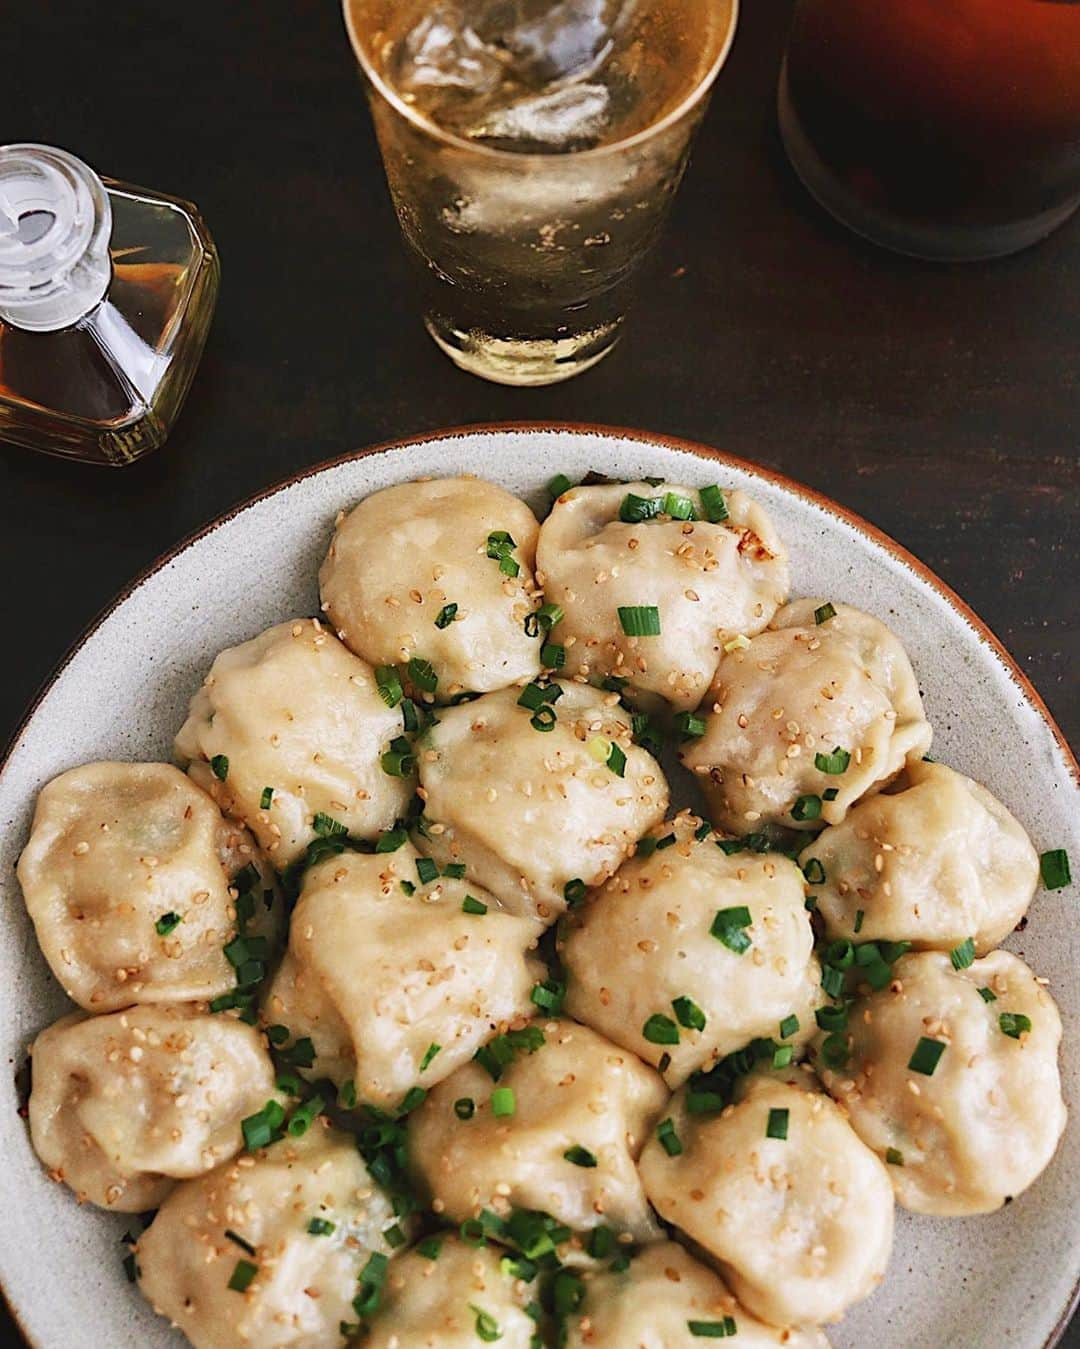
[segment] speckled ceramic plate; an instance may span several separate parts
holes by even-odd
[[[167,759],[189,699],[216,653],[275,622],[317,608],[316,575],[337,511],[382,487],[423,475],[472,473],[491,478],[541,507],[544,483],[558,470],[577,478],[590,469],[626,480],[658,475],[683,483],[743,487],[768,507],[791,551],[794,592],[841,599],[880,616],[898,633],[911,655],[936,733],[934,755],[988,785],[1026,825],[1039,850],[1065,846],[1080,863],[1080,801],[1076,762],[1034,691],[1001,646],[960,600],[910,555],[863,521],[803,487],[704,448],[639,434],[580,428],[516,427],[460,431],[370,451],[309,472],[241,507],[168,555],[130,588],[76,646],[38,700],[0,770],[0,886],[5,912],[0,934],[0,1019],[7,1070],[0,1085],[0,1213],[0,1280],[30,1340],[39,1349],[151,1349],[182,1344],[126,1282],[121,1267],[124,1218],[77,1206],[68,1190],[47,1182],[31,1151],[13,1080],[30,1038],[67,1008],[38,951],[13,875],[38,789],[60,771],[91,759]],[[829,1334],[840,1349],[982,1349],[1005,1342],[1014,1349],[1039,1349],[1057,1342],[1073,1305],[1080,1263],[1080,1119],[1075,1112],[1055,1161],[1033,1189],[995,1216],[937,1221],[899,1212],[896,1245],[885,1285]],[[1080,935],[1076,885],[1060,892],[1038,892],[1026,931],[1008,943],[1052,982],[1068,1031],[1080,1024]],[[1063,1063],[1066,1101],[1080,1101],[1080,1052],[1074,1047]]]

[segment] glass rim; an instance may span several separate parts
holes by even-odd
[[[738,26],[741,0],[730,0],[730,18],[727,31],[710,68],[681,102],[658,121],[631,135],[610,143],[584,150],[552,154],[506,150],[473,141],[449,131],[424,115],[404,99],[370,62],[357,34],[352,18],[352,0],[341,0],[345,26],[355,57],[374,90],[402,117],[434,140],[450,147],[494,160],[517,164],[549,165],[554,161],[596,159],[619,154],[648,142],[683,119],[708,95],[725,64],[730,53]]]

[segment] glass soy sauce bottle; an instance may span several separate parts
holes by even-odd
[[[96,175],[86,164],[64,151],[36,144],[0,145],[0,440],[87,462],[121,466],[162,445],[176,420],[205,345],[219,285],[219,263],[214,245],[194,205]]]

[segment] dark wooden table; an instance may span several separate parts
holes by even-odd
[[[459,373],[432,347],[417,318],[359,82],[334,0],[262,0],[257,4],[147,0],[33,0],[3,23],[2,137],[61,144],[107,174],[189,197],[201,205],[222,253],[224,281],[217,319],[184,419],[165,450],[122,473],[78,467],[12,447],[0,448],[0,574],[6,576],[4,618],[18,645],[0,667],[0,742],[14,728],[32,694],[79,631],[132,575],[179,539],[239,500],[304,466],[372,442],[460,423],[550,418],[631,425],[702,440],[796,476],[860,512],[915,552],[969,601],[1014,652],[1074,744],[1080,742],[1080,314],[1080,219],[1029,253],[995,264],[959,267],[921,265],[876,251],[837,227],[806,199],[783,160],[774,121],[774,89],[791,0],[751,0],[666,238],[648,275],[634,323],[618,353],[589,375],[558,389],[522,392],[491,387]]]

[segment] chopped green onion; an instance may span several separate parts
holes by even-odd
[[[660,514],[661,501],[657,498],[644,498],[632,493],[628,493],[621,504],[619,512],[619,518],[622,523],[635,524],[654,518]]]
[[[408,660],[408,671],[410,679],[414,685],[422,691],[434,695],[438,685],[438,677],[429,661],[415,656]]]
[[[459,1120],[466,1121],[471,1120],[475,1113],[475,1103],[473,1099],[468,1097],[462,1097],[454,1101],[454,1110],[455,1114]]]
[[[389,750],[381,756],[381,766],[386,775],[402,778],[411,776],[416,768],[416,760],[409,741],[402,736],[394,739],[391,743]]]
[[[210,765],[214,775],[217,779],[223,782],[226,780],[229,770],[229,758],[224,755],[220,754],[212,757],[210,761]]]
[[[536,612],[536,616],[541,628],[548,631],[562,622],[565,616],[564,610],[557,604],[552,602],[545,602]]]
[[[1004,1012],[999,1015],[999,1026],[1002,1032],[1008,1037],[1019,1040],[1023,1034],[1031,1033],[1032,1027],[1032,1020],[1024,1014],[1018,1013]]]
[[[455,603],[449,603],[442,608],[433,623],[437,629],[444,630],[452,624],[458,612],[458,605]]]
[[[546,669],[557,670],[564,668],[566,661],[566,648],[562,644],[546,643],[541,648],[540,657],[542,666]]]
[[[579,1145],[572,1145],[563,1155],[565,1160],[576,1166],[586,1169],[591,1169],[597,1167],[597,1158],[591,1151]]]
[[[609,770],[616,776],[620,778],[624,778],[627,759],[625,753],[617,743],[612,742],[606,764]]]
[[[279,1047],[287,1042],[291,1037],[291,1032],[288,1027],[282,1024],[276,1024],[270,1026],[266,1032],[269,1040],[274,1046]]]
[[[263,788],[260,800],[260,809],[264,811],[271,809],[274,793],[274,787],[267,786]]]
[[[828,1035],[822,1045],[822,1056],[827,1066],[833,1069],[840,1069],[846,1065],[850,1057],[850,1049],[846,1035],[836,1033]]]
[[[816,753],[814,761],[816,770],[828,775],[840,775],[846,772],[851,760],[851,752],[839,747],[835,747],[831,754]]]
[[[619,606],[618,615],[624,634],[631,637],[642,637],[657,636],[661,634],[661,621],[658,606]]]
[[[799,822],[816,820],[820,817],[822,806],[821,798],[816,795],[809,794],[798,797],[791,811],[792,818]]]
[[[491,1094],[491,1106],[494,1117],[499,1118],[506,1118],[514,1115],[516,1108],[515,1094],[512,1088],[506,1087],[497,1087]]]
[[[423,884],[429,884],[439,877],[439,868],[433,860],[427,857],[420,857],[416,859],[415,865],[419,881]]]
[[[836,611],[832,603],[827,603],[815,609],[814,613],[816,625],[821,625],[836,616]]]
[[[734,1318],[726,1315],[721,1321],[712,1321],[688,1320],[687,1325],[692,1336],[706,1338],[725,1338],[734,1337],[737,1333],[737,1324]]]
[[[675,520],[686,521],[694,520],[696,516],[692,501],[688,498],[672,492],[667,492],[663,500],[661,512]]]
[[[393,1249],[397,1249],[406,1243],[407,1239],[404,1232],[399,1224],[395,1223],[390,1227],[384,1230],[382,1234],[388,1245]]]
[[[826,1005],[816,1009],[815,1016],[818,1027],[827,1032],[840,1032],[847,1029],[849,1018],[849,1009],[844,1005]]]
[[[586,1251],[592,1258],[600,1260],[607,1258],[615,1248],[616,1242],[616,1234],[610,1227],[602,1226],[593,1229],[589,1234],[586,1240]]]
[[[860,934],[863,924],[865,915],[863,909],[857,909],[855,915],[853,927],[854,934]]]
[[[699,497],[703,516],[709,523],[722,523],[729,519],[729,513],[725,499],[719,487],[715,484],[700,488]]]
[[[406,828],[398,826],[391,830],[385,831],[378,838],[375,845],[375,853],[380,854],[392,853],[400,849],[409,840]]]
[[[416,1086],[407,1091],[399,1108],[399,1115],[405,1116],[411,1113],[422,1105],[428,1095],[426,1089]]]
[[[276,1100],[269,1100],[261,1110],[241,1120],[241,1127],[245,1148],[249,1152],[268,1146],[280,1136],[280,1130],[284,1120],[284,1109]]]
[[[352,1305],[358,1316],[365,1320],[378,1308],[389,1261],[388,1255],[381,1252],[373,1252],[358,1276],[361,1290],[353,1300]]]
[[[753,944],[745,929],[751,926],[752,918],[749,909],[745,906],[737,906],[718,911],[710,928],[710,933],[735,954],[742,954]]]
[[[434,1261],[439,1258],[444,1239],[443,1235],[437,1234],[428,1237],[417,1244],[416,1250],[419,1255],[430,1261]]]
[[[822,801],[829,802],[835,801],[838,797],[839,793],[839,789],[835,787],[831,787],[824,790],[822,794]]]
[[[1040,873],[1043,885],[1048,890],[1056,890],[1066,887],[1071,881],[1071,873],[1070,860],[1065,849],[1056,849],[1043,853],[1040,857]]]
[[[256,1255],[256,1247],[247,1241],[237,1233],[229,1228],[224,1231],[225,1237],[231,1241],[246,1253],[252,1256]]]
[[[897,1166],[904,1166],[904,1161],[903,1154],[895,1148],[889,1147],[886,1151],[885,1159],[887,1164]]]
[[[547,492],[552,499],[556,500],[572,488],[573,485],[570,479],[564,474],[560,473],[551,479],[547,485]]]
[[[392,666],[377,666],[375,670],[376,683],[381,697],[388,707],[395,708],[403,699],[403,690],[401,680],[397,669]]]
[[[407,880],[401,880],[399,883],[401,889],[406,896],[412,896],[415,894],[416,888],[415,884]]]
[[[533,1003],[554,1015],[558,1015],[562,1010],[566,994],[566,984],[553,979],[549,979],[534,985],[530,996]]]
[[[313,1217],[309,1222],[306,1229],[309,1234],[317,1236],[330,1236],[336,1230],[336,1226],[334,1222],[318,1217]]]
[[[813,885],[820,885],[825,883],[826,875],[824,867],[820,860],[816,858],[810,858],[802,868],[803,874],[807,883]]]
[[[950,959],[955,970],[959,971],[969,968],[974,962],[976,953],[974,939],[970,937],[950,952]]]
[[[462,1240],[467,1244],[474,1247],[481,1247],[486,1245],[486,1236],[483,1223],[479,1219],[473,1218],[464,1220],[459,1227],[459,1234]]]
[[[288,1122],[287,1131],[291,1137],[300,1137],[307,1133],[309,1129],[324,1108],[325,1102],[320,1096],[314,1096],[294,1111]]]
[[[563,695],[564,690],[558,683],[552,683],[545,686],[532,682],[523,689],[517,701],[517,705],[535,712],[547,704],[556,703]]]
[[[580,1275],[571,1269],[563,1267],[555,1276],[552,1287],[554,1310],[557,1317],[564,1318],[577,1311],[584,1299],[586,1291],[585,1285]]]
[[[443,868],[442,873],[444,877],[454,879],[463,879],[466,873],[466,867],[464,863],[448,863]]]
[[[705,735],[707,728],[707,723],[704,719],[688,712],[683,712],[675,718],[675,728],[683,740],[696,739]]]
[[[341,1086],[338,1096],[338,1103],[340,1107],[346,1110],[350,1110],[355,1109],[357,1102],[357,1096],[354,1079],[347,1079]]]
[[[474,1312],[476,1317],[475,1324],[475,1332],[479,1339],[486,1343],[491,1343],[500,1339],[502,1334],[498,1323],[493,1316],[470,1302],[470,1310]]]
[[[428,1047],[419,1065],[419,1072],[423,1074],[441,1050],[442,1046],[436,1043],[431,1043]]]
[[[488,911],[488,905],[482,902],[471,895],[467,895],[462,902],[462,912],[472,915],[479,916],[485,915]]]
[[[658,1141],[664,1149],[668,1156],[677,1156],[683,1153],[683,1145],[677,1134],[674,1124],[673,1119],[669,1117],[661,1122],[657,1127],[656,1133]]]
[[[687,996],[681,996],[673,1000],[672,1005],[679,1023],[682,1027],[700,1032],[706,1028],[706,1017],[702,1009]]]
[[[244,1294],[259,1272],[258,1266],[250,1261],[241,1259],[236,1264],[227,1284],[229,1290]]]
[[[842,994],[845,986],[845,975],[843,970],[832,966],[824,966],[822,970],[821,984],[823,989],[830,997],[837,998]]]
[[[794,1055],[794,1048],[790,1045],[784,1045],[776,1048],[773,1053],[772,1062],[773,1069],[782,1069],[790,1066],[793,1061]]]
[[[978,991],[983,1000],[988,1004],[997,1000],[997,995],[988,987],[980,987]]]
[[[298,1075],[290,1071],[282,1071],[277,1074],[275,1082],[277,1090],[291,1096],[297,1097],[301,1096],[301,1081]]]
[[[789,1108],[771,1108],[769,1112],[766,1131],[766,1137],[784,1142],[788,1138],[789,1116]]]
[[[800,1024],[798,1016],[794,1014],[790,1014],[779,1023],[779,1031],[781,1039],[787,1039],[798,1032],[800,1028]]]
[[[173,911],[169,911],[159,917],[155,923],[155,929],[158,935],[163,937],[168,935],[183,921],[181,916]]]
[[[657,1065],[657,1071],[664,1075],[668,1070],[671,1064],[671,1054],[665,1051],[661,1056]]]
[[[678,1027],[672,1019],[663,1014],[652,1014],[642,1026],[642,1035],[649,1043],[661,1045],[677,1045],[680,1041],[680,1035]]]
[[[314,815],[312,827],[315,833],[321,837],[332,837],[346,835],[348,831],[346,826],[329,815],[320,811]]]
[[[932,1076],[946,1048],[945,1042],[935,1039],[921,1036],[908,1064],[908,1070],[927,1076]]]
[[[540,708],[530,719],[530,724],[533,729],[541,733],[549,733],[553,731],[557,723],[557,715],[553,707],[547,705]]]
[[[565,883],[563,892],[565,901],[570,909],[578,908],[584,901],[587,891],[586,883],[578,877]]]
[[[845,970],[851,967],[856,959],[856,950],[853,944],[845,939],[840,939],[829,944],[825,949],[823,956],[824,963],[835,968]]]
[[[712,831],[712,827],[709,822],[703,821],[694,832],[694,837],[696,841],[701,842],[707,840]]]

